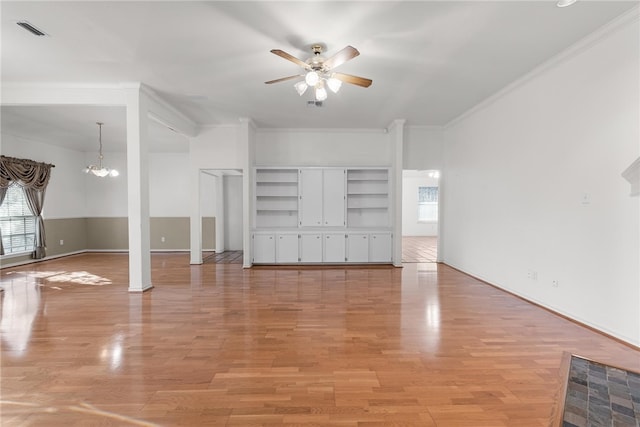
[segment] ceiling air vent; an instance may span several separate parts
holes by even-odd
[[[18,25],[23,28],[35,35],[38,36],[46,36],[47,34],[26,21],[18,21],[17,24]]]

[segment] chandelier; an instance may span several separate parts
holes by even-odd
[[[117,177],[120,173],[115,169],[110,169],[103,166],[102,162],[104,157],[102,152],[102,148],[101,129],[104,123],[100,122],[95,122],[99,127],[99,147],[98,164],[97,166],[92,164],[85,168],[85,173],[91,173],[99,177],[104,177],[108,176],[113,177]]]

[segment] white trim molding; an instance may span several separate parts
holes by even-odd
[[[622,177],[626,179],[629,183],[631,187],[630,192],[630,196],[634,197],[640,195],[640,156],[626,169],[621,173]]]
[[[599,42],[615,33],[626,26],[637,22],[640,18],[640,6],[636,6],[611,21],[556,55],[551,58],[500,90],[451,120],[443,126],[443,129],[449,129],[468,117],[481,110],[491,105],[514,90],[522,86],[532,79],[578,55]]]

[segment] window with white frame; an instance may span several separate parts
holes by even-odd
[[[438,219],[438,187],[430,186],[418,186],[418,222],[436,222]]]
[[[0,227],[2,234],[2,242],[5,255],[14,253],[29,252],[34,250],[34,246],[36,229],[36,218],[31,211],[27,203],[23,189],[17,184],[10,185],[0,208]]]

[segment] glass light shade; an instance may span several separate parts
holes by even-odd
[[[340,89],[343,82],[335,78],[332,77],[327,80],[327,85],[329,88],[333,93],[337,93]]]
[[[318,73],[314,71],[311,71],[307,73],[305,77],[305,81],[308,86],[315,86],[318,82],[320,78],[319,77]]]
[[[109,170],[105,168],[100,168],[102,169],[92,169],[91,172],[95,175],[99,177],[105,177],[109,174]]]
[[[86,173],[91,173],[96,176],[101,177],[107,177],[105,176],[115,177],[119,176],[119,172],[118,171],[114,169],[110,169],[103,167],[99,167],[94,165],[90,165],[83,171]]]
[[[323,101],[327,99],[327,92],[323,85],[321,86],[316,88],[315,95],[317,101]]]
[[[297,83],[294,86],[300,96],[302,96],[305,92],[307,90],[308,86],[305,81],[301,81]]]

